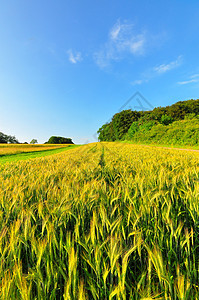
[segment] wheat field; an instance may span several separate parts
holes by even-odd
[[[0,299],[38,299],[78,299],[123,299],[149,299],[199,299],[199,153],[146,146],[115,143],[95,143],[72,149],[57,155],[25,161],[0,165]]]
[[[33,144],[35,145],[29,144],[0,144],[0,156],[5,155],[12,155],[22,153],[37,151],[49,150],[61,148],[69,146],[68,144],[52,144]]]

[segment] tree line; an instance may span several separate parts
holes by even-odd
[[[43,144],[74,144],[71,138],[67,138],[58,136],[51,136],[48,141]],[[15,136],[7,135],[1,132],[0,133],[0,144],[21,144],[16,138]],[[38,143],[37,139],[32,139],[30,142],[30,144],[36,144]],[[22,144],[29,144],[26,142]]]
[[[185,120],[197,119],[199,114],[199,99],[195,100],[191,99],[186,101],[180,101],[170,106],[153,108],[155,109],[148,111],[134,111],[130,109],[121,111],[122,112],[117,113],[112,117],[111,121],[103,125],[98,131],[98,137],[99,141],[107,141],[128,140],[132,140],[136,135],[139,141],[139,133],[144,132],[145,134],[155,128],[159,125],[159,130],[171,124],[175,125],[177,121]]]
[[[1,132],[0,133],[0,143],[6,144],[7,143],[19,144],[19,142],[16,138],[15,136],[7,135]]]

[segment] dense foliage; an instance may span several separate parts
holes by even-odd
[[[102,126],[98,131],[100,141],[130,140],[139,141],[148,141],[153,142],[170,143],[171,139],[173,143],[181,144],[185,144],[185,142],[189,141],[189,145],[195,145],[199,144],[198,136],[197,132],[198,128],[199,102],[199,99],[197,100],[180,101],[170,106],[156,108],[151,111],[140,111],[140,112],[128,110],[121,111],[120,113],[115,114],[110,122]],[[186,123],[187,135],[185,132],[185,125]],[[178,138],[174,135],[178,133]],[[167,136],[167,141],[165,138],[165,133]],[[185,122],[180,122],[184,120]]]
[[[198,222],[199,210],[199,153],[117,143],[100,143],[83,146],[59,155],[0,166],[0,300],[24,299],[29,300],[57,299],[74,300],[126,300],[163,299],[182,300],[199,299],[199,226]]]
[[[75,144],[73,143],[71,138],[68,138],[56,136],[51,136],[48,141],[47,144]]]
[[[138,127],[136,123],[132,124],[128,132],[127,139],[137,142],[150,143],[170,145],[176,145],[199,146],[199,118],[192,119],[187,119],[173,122],[173,123],[167,126],[160,124],[155,125],[150,128],[150,126],[146,126],[151,124],[146,122],[145,126],[140,126]]]
[[[0,133],[0,143],[4,143],[4,144],[8,143],[12,143],[16,144],[19,143],[15,136],[7,135],[1,132]]]
[[[142,113],[142,112],[133,111],[129,109],[130,110],[124,110],[119,113],[116,113],[113,117],[110,123],[108,123],[104,125],[98,130],[99,138],[100,141],[113,141],[122,139],[124,135],[128,132],[129,127],[131,126],[132,122],[136,121],[141,117]]]

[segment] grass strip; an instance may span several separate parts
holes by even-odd
[[[12,154],[4,155],[0,156],[0,163],[4,163],[16,161],[32,159],[33,158],[42,157],[46,156],[60,153],[64,151],[72,149],[81,146],[79,145],[72,145],[62,148],[46,150],[38,151],[25,152],[16,154]]]

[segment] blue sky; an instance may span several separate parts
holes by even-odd
[[[118,0],[88,0],[80,1],[56,0],[28,0],[9,1],[1,1],[0,18],[0,105],[1,109],[0,124],[0,131],[9,134],[14,135],[22,142],[36,138],[41,143],[46,142],[51,135],[70,137],[77,143],[91,142],[95,140],[94,136],[99,127],[109,120],[134,93],[139,91],[153,107],[171,105],[179,100],[199,99],[199,1],[170,0],[166,1]],[[138,104],[136,97],[125,107],[134,109]]]

